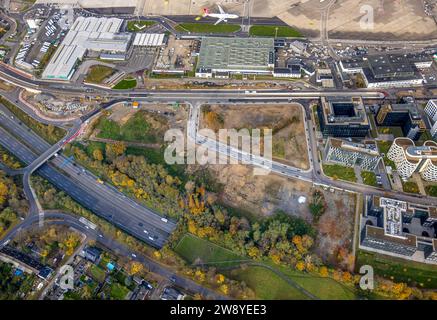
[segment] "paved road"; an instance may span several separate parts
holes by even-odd
[[[100,216],[113,223],[140,239],[156,247],[162,247],[169,234],[175,229],[175,223],[171,221],[163,222],[161,216],[146,208],[123,194],[111,186],[98,183],[96,177],[81,167],[68,161],[62,156],[58,156],[51,161],[51,166],[44,165],[37,172],[66,192],[77,201]],[[1,129],[0,143],[27,164],[31,164],[37,159],[37,155],[43,153],[50,145],[31,131],[24,125],[0,113],[0,122],[8,131]],[[32,150],[27,147],[21,141],[26,141]],[[13,133],[20,141],[9,134],[9,132]],[[62,172],[54,169],[61,168]],[[3,108],[0,104],[0,112]],[[149,237],[155,238],[152,241]]]
[[[45,212],[45,222],[51,224],[65,225],[73,228],[86,235],[91,239],[94,239],[104,246],[122,256],[129,257],[143,264],[150,271],[168,279],[173,278],[175,279],[174,284],[183,288],[192,293],[199,293],[206,298],[217,300],[223,300],[227,298],[210,289],[204,287],[191,280],[174,273],[174,272],[166,267],[150,258],[132,250],[102,233],[97,229],[94,230],[88,227],[80,221],[78,217],[60,212]],[[0,247],[8,243],[20,232],[30,228],[39,222],[37,215],[28,219],[22,224],[14,228],[9,232],[8,236],[0,241]]]

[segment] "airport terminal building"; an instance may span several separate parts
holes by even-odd
[[[272,74],[275,62],[274,38],[249,38],[227,37],[204,37],[202,39],[197,67],[196,70],[209,70],[214,74],[217,72],[228,72],[236,74]]]

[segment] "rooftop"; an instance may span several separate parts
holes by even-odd
[[[274,63],[274,38],[250,38],[204,37],[202,39],[197,68],[210,68],[214,70],[227,71],[242,71],[246,70],[251,71],[268,71]]]
[[[115,52],[126,52],[131,38],[131,34],[124,34],[118,33],[123,22],[123,19],[113,18],[78,17],[53,56],[43,73],[43,78],[52,79],[69,80],[73,74],[77,61],[82,59],[88,50],[100,52],[102,51]]]

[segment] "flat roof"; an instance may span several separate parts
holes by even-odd
[[[361,97],[341,98],[330,98],[329,100],[322,96],[321,101],[322,114],[325,124],[334,125],[350,125],[355,124],[370,125],[366,114],[364,105],[363,101]],[[353,115],[349,116],[347,112],[343,115],[336,114],[343,106],[346,112],[347,111],[353,111]]]
[[[74,71],[77,61],[83,58],[87,50],[115,52],[123,53],[127,51],[131,35],[118,33],[123,22],[123,19],[114,18],[78,17],[53,56],[45,69],[42,76],[47,79],[57,79],[66,80],[70,79]]]
[[[197,68],[210,68],[214,70],[225,71],[268,71],[274,63],[274,38],[249,38],[227,37],[203,37],[201,44]]]

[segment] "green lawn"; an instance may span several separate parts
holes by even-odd
[[[127,24],[127,30],[130,32],[140,32],[146,30],[147,28],[156,24],[156,21],[146,20],[129,20]]]
[[[291,27],[287,26],[279,26],[259,25],[255,25],[250,28],[249,32],[250,36],[280,37],[303,37],[303,35],[297,30]]]
[[[7,100],[0,96],[0,103],[6,107],[21,121],[45,140],[51,144],[53,144],[59,141],[64,137],[66,133],[64,129],[59,128],[52,125],[46,125],[41,123],[34,119],[18,107],[11,103]]]
[[[220,24],[216,25],[203,23],[181,23],[176,26],[175,29],[180,32],[204,33],[232,33],[236,32],[240,30],[240,26],[238,25],[224,24]]]
[[[367,185],[376,187],[378,186],[377,182],[376,175],[374,172],[368,171],[362,171],[361,174],[362,180],[363,178],[363,183]]]
[[[280,277],[271,271],[262,267],[255,266],[251,266],[244,269],[239,269],[227,273],[227,276],[238,281],[244,281],[255,293],[257,299],[266,300],[306,300],[308,297],[289,284]]]
[[[250,266],[244,269],[238,269],[228,272],[228,276],[234,279],[245,282],[248,286],[254,290],[257,298],[270,300],[283,299],[287,300],[300,299],[311,299],[309,297],[288,283],[281,277],[270,270],[260,266]],[[318,298],[326,300],[332,299],[345,300],[355,299],[356,297],[352,288],[349,288],[342,284],[330,278],[324,278],[296,271],[289,268],[271,265],[291,280]]]
[[[112,89],[117,90],[123,90],[132,89],[136,87],[137,85],[137,80],[133,78],[125,78],[112,87]]]
[[[359,250],[357,256],[357,269],[363,265],[371,265],[374,269],[374,275],[390,279],[396,282],[404,282],[412,286],[437,289],[437,270],[435,265],[429,265],[401,259],[363,251],[364,250]]]
[[[146,143],[155,143],[163,139],[157,130],[153,130],[148,122],[144,111],[138,111],[124,124],[120,126],[117,122],[111,120],[105,117],[100,118],[95,128],[100,131],[97,137],[122,141],[134,141]]]
[[[412,193],[419,194],[420,192],[418,185],[415,182],[411,181],[403,182],[402,180],[403,191],[408,193]]]
[[[114,70],[111,68],[106,66],[100,65],[96,65],[91,67],[89,71],[85,80],[87,82],[91,83],[100,84],[107,78],[113,74]]]
[[[395,138],[400,137],[404,137],[403,131],[402,131],[401,127],[379,127],[378,130],[379,134],[392,134]]]
[[[319,276],[300,272],[290,268],[279,266],[273,265],[274,267],[293,280],[298,284],[309,292],[321,299],[328,299],[351,300],[356,298],[354,290],[352,286],[350,287],[338,282],[331,278],[324,278]]]
[[[324,174],[334,179],[338,179],[347,181],[356,182],[357,180],[355,173],[353,168],[343,166],[336,164],[323,164],[323,170]]]
[[[388,159],[387,154],[392,144],[392,142],[390,141],[377,141],[377,145],[380,153],[383,154],[384,154],[383,160],[386,166],[390,166],[393,168],[391,169],[396,169],[395,163],[392,160]]]
[[[112,300],[121,300],[125,299],[126,295],[129,293],[129,289],[124,286],[123,286],[118,283],[112,283],[110,289],[110,295]]]
[[[105,279],[105,277],[106,275],[104,270],[98,266],[94,265],[92,265],[89,270],[91,275],[94,279],[100,283],[102,283]]]
[[[426,193],[430,196],[437,197],[437,186],[435,185],[430,185],[425,187]]]
[[[223,267],[230,266],[240,263],[237,261],[246,260],[246,259],[236,254],[231,251],[206,240],[201,239],[191,234],[185,234],[176,246],[175,251],[178,254],[189,263],[194,263],[200,257],[202,262]]]

